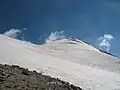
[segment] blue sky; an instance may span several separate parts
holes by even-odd
[[[109,41],[110,45],[110,52],[118,56],[120,56],[120,48],[119,50],[120,42],[120,15],[120,1],[118,0],[9,0],[11,1],[5,0],[0,0],[0,33],[2,34],[7,31],[11,29],[17,29],[21,30],[25,40],[30,41],[37,44],[42,43],[47,36],[52,32],[64,30],[64,35],[69,36],[79,37],[80,39],[85,40],[92,44],[96,46],[98,44],[98,40],[97,39],[101,37],[104,37],[104,34],[109,34],[113,36],[114,37],[113,39]],[[41,36],[41,40],[37,39]],[[28,28],[25,31],[24,28]]]

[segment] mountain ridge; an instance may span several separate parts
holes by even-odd
[[[74,37],[70,36],[69,37],[65,37],[64,39],[68,39],[69,40],[80,43],[86,43],[84,44],[90,45],[101,52],[115,57],[119,59],[120,59],[120,58],[112,53],[108,52],[105,51],[97,48],[88,42],[84,40],[80,40],[78,37]],[[13,40],[18,40],[22,42],[35,45],[39,45],[39,44],[35,44],[30,42],[18,39],[6,36],[2,34],[0,34],[0,36],[4,36],[8,38],[15,39]],[[75,43],[69,43],[72,44],[77,44]],[[42,45],[46,44],[44,43],[45,44],[41,44]],[[55,40],[58,41],[60,40]],[[53,43],[55,42],[54,40]],[[62,39],[61,38],[61,40],[62,40]]]
[[[115,57],[119,59],[120,59],[120,57],[117,56],[110,52],[105,51],[97,48],[88,42],[84,40],[81,40],[77,37],[66,37],[66,39],[78,42],[81,42],[79,43],[83,42],[87,44],[92,46],[93,47],[97,49],[101,52]]]

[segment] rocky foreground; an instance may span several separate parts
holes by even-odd
[[[53,78],[49,76],[42,75],[42,73],[38,73],[35,71],[30,71],[27,69],[25,69],[15,65],[9,66],[11,65],[4,65],[0,64],[0,90],[83,90],[79,87],[75,87],[77,86],[72,85],[67,82],[61,81],[63,80]]]

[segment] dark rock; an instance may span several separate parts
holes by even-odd
[[[82,89],[73,85],[71,85],[67,82],[65,82],[57,78],[58,79],[53,78],[49,76],[46,76],[36,72],[37,71],[33,71],[33,72],[15,65],[10,66],[8,65],[4,65],[0,64],[0,90],[82,90]]]
[[[23,69],[22,74],[26,75],[30,75],[28,69]]]

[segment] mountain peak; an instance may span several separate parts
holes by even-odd
[[[1,41],[0,48],[0,60],[1,64],[11,64],[18,65],[22,67],[27,68],[30,70],[35,70],[39,72],[44,71],[44,73],[51,76],[56,78],[60,78],[60,79],[71,83],[77,85],[81,86],[85,90],[89,88],[92,90],[94,89],[99,90],[116,90],[120,88],[119,86],[120,76],[119,77],[120,71],[120,65],[118,61],[119,60],[114,57],[112,57],[109,55],[101,53],[100,51],[92,46],[87,44],[83,41],[73,37],[65,38],[58,40],[53,40],[52,43],[47,43],[43,45],[36,45],[31,43],[27,44],[26,42],[22,42],[19,40],[14,39],[6,37],[7,36],[0,36],[0,43]],[[93,85],[95,85],[99,83],[100,84],[98,87],[94,88]],[[108,87],[103,87],[106,82],[107,86]],[[80,84],[83,83],[85,84]]]
[[[54,40],[49,39],[48,38],[47,43],[61,43],[64,44],[62,43],[69,44],[76,44],[85,42],[75,37],[69,36],[70,37],[65,37],[61,39],[52,39]]]

